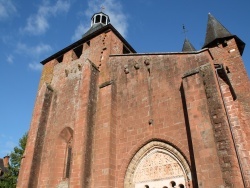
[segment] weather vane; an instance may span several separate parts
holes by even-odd
[[[186,29],[184,23],[183,25],[182,29],[183,27],[183,32],[185,36],[185,38],[187,38],[186,34],[188,31]]]
[[[102,4],[101,8],[101,12],[103,12],[105,8]]]

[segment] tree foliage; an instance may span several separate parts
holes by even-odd
[[[21,163],[25,149],[28,135],[26,132],[19,140],[19,146],[15,147],[13,151],[11,152],[10,157],[10,163],[8,168],[8,172],[4,173],[4,177],[1,181],[0,179],[0,187],[3,188],[15,188],[16,186],[18,176]]]

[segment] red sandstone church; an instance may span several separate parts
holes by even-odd
[[[174,188],[239,188],[250,187],[250,89],[249,80],[241,56],[244,50],[245,43],[238,37],[230,32],[209,13],[205,42],[202,49],[196,50],[186,38],[181,52],[145,53],[137,53],[111,24],[108,15],[101,12],[93,15],[90,29],[85,33],[81,39],[42,61],[43,69],[33,114],[25,155],[22,161],[17,188]]]

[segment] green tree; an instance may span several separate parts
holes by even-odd
[[[15,147],[13,151],[11,152],[10,157],[10,163],[8,168],[8,172],[4,174],[4,178],[1,180],[0,181],[0,188],[15,188],[16,186],[18,176],[21,162],[25,149],[28,135],[26,132],[19,141],[19,146]]]

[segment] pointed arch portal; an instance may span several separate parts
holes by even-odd
[[[132,159],[128,167],[126,172],[124,184],[124,188],[128,188],[163,187],[188,187],[188,183],[191,179],[191,173],[190,168],[186,160],[183,156],[177,149],[170,145],[166,143],[158,141],[152,141],[140,149],[135,155]]]

